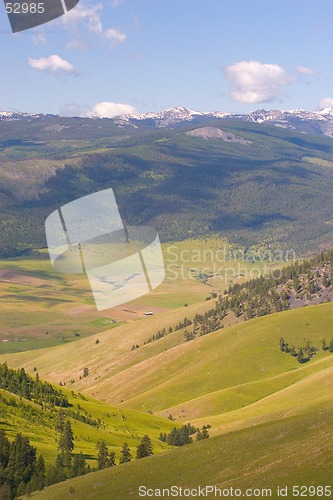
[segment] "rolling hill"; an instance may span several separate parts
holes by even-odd
[[[330,486],[333,469],[333,456],[331,422],[333,411],[331,388],[333,381],[333,354],[320,348],[323,338],[329,343],[333,338],[333,303],[327,303],[284,311],[226,327],[189,342],[184,342],[184,327],[154,342],[143,345],[144,341],[159,328],[173,326],[184,319],[184,310],[188,318],[206,310],[210,301],[142,319],[73,343],[48,349],[1,356],[0,361],[7,360],[9,366],[24,367],[31,372],[35,366],[43,378],[63,384],[84,394],[96,397],[103,404],[111,404],[125,412],[140,410],[143,419],[165,417],[160,421],[175,425],[166,416],[180,424],[190,422],[197,426],[210,425],[210,439],[152,457],[91,474],[56,485],[33,495],[35,499],[82,498],[83,494],[93,498],[139,498],[138,487],[144,485],[150,488],[169,488],[173,485],[189,488],[213,484],[221,488],[259,489],[271,488],[271,498],[278,498],[278,487],[288,487],[290,494],[294,485],[304,486],[314,497],[322,491],[312,487]],[[281,337],[300,348],[309,342],[315,349],[312,359],[303,363],[281,349]],[[83,366],[89,368],[89,376],[82,377]],[[140,349],[133,349],[134,343],[140,343]],[[291,460],[294,468],[290,474]]]
[[[68,400],[68,407],[62,408],[65,417],[69,419],[73,428],[75,453],[82,452],[90,465],[96,467],[97,450],[96,443],[103,438],[119,459],[120,450],[124,442],[128,443],[133,451],[144,434],[149,434],[154,445],[155,453],[159,454],[169,447],[157,439],[161,432],[169,432],[175,425],[171,422],[153,415],[132,411],[124,411],[92,398],[61,388],[62,393]],[[38,402],[28,399],[4,389],[0,389],[0,410],[1,414],[0,429],[4,430],[11,441],[19,433],[23,433],[37,449],[37,453],[43,455],[47,464],[54,461],[58,452],[59,432],[56,428],[56,423],[59,407],[49,404],[45,401]]]
[[[197,417],[196,423],[211,423],[213,438],[157,456],[137,461],[59,484],[33,495],[37,500],[90,497],[105,500],[112,498],[123,500],[140,498],[139,487],[149,488],[152,495],[159,497],[159,489],[175,486],[187,490],[212,484],[230,494],[231,488],[237,488],[241,495],[246,491],[254,491],[259,498],[278,498],[278,488],[287,488],[289,499],[295,486],[301,486],[305,492],[321,497],[320,485],[330,488],[333,469],[333,441],[331,422],[333,415],[333,403],[330,390],[333,380],[333,356],[318,352],[315,359],[304,365],[298,365],[295,359],[280,352],[278,342],[282,334],[291,341],[301,343],[307,337],[317,344],[323,336],[332,333],[333,304],[325,304],[279,313],[219,331],[197,340],[154,355],[147,348],[146,359],[128,370],[121,371],[122,358],[113,364],[118,376],[98,380],[100,397],[108,395],[112,398],[113,379],[121,385],[121,396],[126,398],[122,406],[155,405],[157,410],[181,399],[183,404],[167,409],[179,420]],[[92,391],[88,380],[82,389]],[[178,488],[176,498],[182,498]],[[14,357],[15,363],[19,363],[18,357]],[[127,399],[128,393],[135,396]],[[105,358],[112,362],[105,352]]]
[[[35,365],[46,380],[69,384],[75,389],[117,406],[153,413],[166,417],[171,414],[178,422],[194,421],[201,424],[214,423],[212,433],[219,433],[227,424],[246,427],[254,416],[266,419],[274,418],[277,411],[285,406],[281,401],[285,397],[288,412],[293,410],[294,398],[288,396],[294,387],[302,387],[308,383],[312,386],[314,380],[330,375],[333,367],[333,356],[327,351],[321,351],[321,339],[326,338],[329,342],[333,336],[332,325],[333,315],[333,305],[329,303],[274,314],[231,326],[184,344],[182,330],[136,350],[131,349],[132,345],[146,338],[149,332],[156,331],[156,325],[175,317],[175,312],[139,321],[132,325],[125,325],[99,335],[100,344],[94,345],[95,336],[80,340],[75,343],[46,350],[1,356],[0,360],[7,360],[10,366],[24,367],[30,372]],[[279,342],[282,336],[295,346],[302,346],[308,340],[319,349],[309,363],[299,364],[295,358],[280,351]],[[320,390],[314,390],[312,402],[322,397]],[[89,376],[82,378],[82,370],[86,365],[89,369]],[[178,310],[178,321],[184,311]],[[324,388],[324,394],[328,399],[330,395]]]
[[[226,488],[272,488],[272,498],[277,498],[278,486],[329,486],[333,472],[332,430],[333,336],[332,263],[317,261],[299,277],[293,275],[273,290],[262,287],[260,294],[246,296],[241,287],[255,265],[257,276],[266,265],[270,269],[285,265],[267,260],[248,262],[231,278],[213,269],[215,261],[207,265],[204,257],[194,264],[176,256],[167,271],[178,272],[176,281],[167,281],[153,294],[102,316],[95,313],[85,277],[59,276],[52,270],[45,253],[44,220],[51,211],[75,198],[112,186],[125,224],[149,224],[157,228],[169,254],[171,244],[178,252],[212,248],[219,249],[228,240],[260,254],[261,250],[290,249],[297,255],[329,246],[333,241],[331,199],[333,184],[333,144],[329,129],[325,132],[298,112],[268,117],[260,110],[247,120],[226,116],[194,117],[167,124],[170,117],[162,115],[160,123],[153,117],[127,117],[127,121],[66,118],[51,116],[16,117],[0,119],[0,254],[3,258],[0,283],[2,323],[1,340],[25,340],[32,349],[45,344],[45,349],[0,354],[0,362],[25,370],[61,387],[73,407],[103,422],[98,428],[73,418],[72,423],[78,449],[94,464],[97,441],[102,438],[118,455],[124,440],[134,448],[143,434],[151,434],[156,452],[155,456],[81,477],[34,494],[34,498],[138,498],[138,486],[146,484],[151,488],[213,484]],[[1,390],[1,424],[12,438],[24,425],[31,441],[50,460],[55,459],[57,434],[47,423],[48,409]],[[210,425],[210,439],[171,451],[158,437],[176,424]],[[231,306],[220,314],[214,307],[226,300]],[[206,315],[207,324],[195,322],[194,318]],[[36,252],[26,258],[9,258],[32,251]],[[188,280],[179,279],[181,271],[186,271]],[[154,310],[154,316],[144,317],[146,311]],[[311,491],[311,496],[320,496],[320,490]],[[112,314],[118,315],[116,326]]]
[[[276,415],[275,419],[266,423],[260,423],[255,418],[249,428],[228,432],[177,450],[173,450],[162,455],[132,462],[112,469],[108,469],[56,485],[32,496],[36,500],[54,500],[67,498],[80,499],[84,497],[106,500],[113,498],[123,500],[140,498],[138,489],[144,487],[143,491],[149,490],[150,496],[159,497],[163,488],[177,487],[174,498],[182,498],[179,487],[186,491],[199,487],[214,486],[224,491],[225,496],[230,496],[232,489],[239,496],[244,496],[246,492],[260,498],[282,498],[277,493],[282,487],[286,497],[291,499],[298,491],[319,499],[325,491],[330,497],[333,466],[333,440],[331,423],[333,415],[332,399],[324,404],[318,401],[310,407],[300,407],[296,414]],[[207,490],[207,496],[212,498],[212,490]],[[303,400],[307,399],[303,393],[299,393]]]

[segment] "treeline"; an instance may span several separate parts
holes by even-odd
[[[281,352],[288,354],[296,358],[299,363],[301,364],[309,362],[315,355],[319,351],[318,347],[314,346],[310,340],[305,340],[305,345],[296,347],[295,345],[291,344],[291,345],[282,337],[280,340],[280,348]],[[321,349],[324,351],[328,351],[333,354],[333,338],[327,343],[326,339],[322,339],[321,344]]]
[[[0,499],[5,500],[13,500],[22,495],[29,495],[33,492],[41,490],[48,486],[98,470],[116,466],[115,453],[108,450],[104,440],[98,441],[97,446],[98,453],[97,460],[97,469],[89,466],[82,452],[74,455],[74,437],[70,421],[62,420],[59,429],[60,435],[58,445],[59,452],[54,462],[47,467],[43,455],[37,457],[36,448],[31,445],[28,438],[20,433],[16,435],[15,439],[10,443],[3,430],[0,430]],[[153,447],[149,435],[144,435],[136,450],[136,459],[144,458],[153,454]],[[132,461],[132,455],[128,444],[124,443],[120,454],[119,465]]]
[[[321,295],[325,292],[326,300],[330,300],[333,295],[333,250],[321,253],[310,259],[294,263],[279,270],[279,275],[263,276],[241,284],[230,285],[229,289],[224,291],[223,295],[217,296],[215,292],[211,295],[215,299],[215,305],[203,314],[196,314],[192,322],[187,318],[167,330],[163,328],[145,341],[143,345],[160,339],[182,328],[186,328],[184,335],[186,341],[190,341],[200,336],[206,335],[223,327],[223,319],[231,312],[245,321],[251,319],[290,309],[291,299],[302,299],[311,300],[312,297]],[[141,346],[137,344],[132,346],[133,351]]]
[[[208,438],[209,436],[208,427],[209,429],[211,425],[203,426],[201,430],[195,427],[189,423],[179,428],[175,427],[168,434],[164,433],[160,433],[159,440],[168,444],[172,446],[184,446],[193,443],[193,439],[192,437],[195,433],[197,441]]]
[[[47,406],[51,411],[50,419],[53,418],[52,410],[59,407],[61,412],[69,418],[79,421],[91,426],[99,428],[105,424],[98,418],[94,420],[93,416],[78,404],[76,408],[71,405],[63,392],[47,382],[41,382],[37,372],[35,379],[28,375],[23,368],[18,370],[10,369],[5,363],[0,365],[0,388],[33,402],[41,406],[45,409]],[[30,421],[34,413],[36,422],[40,420],[40,410],[35,410],[30,406],[24,405],[23,401],[17,402],[13,398],[10,405],[15,406],[19,406],[27,415],[27,419]]]
[[[315,355],[318,350],[318,348],[312,345],[311,341],[307,340],[304,346],[297,347],[294,345],[289,345],[282,337],[280,340],[280,348],[281,352],[288,354],[296,358],[299,363],[302,364],[306,363],[312,359]]]
[[[24,368],[16,370],[7,367],[7,363],[0,364],[0,388],[8,391],[29,400],[33,401],[38,404],[48,404],[52,406],[65,407],[69,406],[68,400],[64,394],[49,383],[40,381],[38,373],[36,374],[36,378],[34,379],[25,372]]]
[[[45,461],[41,455],[37,460],[36,452],[36,448],[32,447],[27,437],[17,434],[12,444],[6,436],[4,431],[0,429],[0,498],[4,500],[11,500],[19,496],[36,490],[40,490],[44,488],[46,479],[45,472]]]
[[[176,324],[174,328],[170,326],[168,330],[168,331],[164,328],[160,330],[157,331],[154,335],[150,337],[145,341],[143,345],[145,345],[160,339],[164,337],[168,334],[175,332],[185,327],[192,325],[192,321],[186,317],[183,320]],[[134,345],[133,344],[132,349],[133,350],[139,347],[139,345]]]

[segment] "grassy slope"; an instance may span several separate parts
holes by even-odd
[[[319,351],[311,362],[300,366],[295,359],[279,351],[279,340],[282,335],[289,343],[304,344],[306,338],[319,346],[321,338],[331,339],[332,335],[333,304],[329,303],[276,314],[229,327],[194,341],[165,349],[173,335],[132,352],[125,352],[133,341],[125,338],[132,333],[138,340],[148,333],[149,327],[156,328],[162,317],[150,318],[146,321],[124,326],[104,335],[108,336],[109,343],[105,342],[102,353],[87,343],[92,338],[79,341],[67,359],[73,369],[84,360],[97,372],[79,382],[83,391],[98,391],[98,398],[121,401],[122,407],[153,409],[163,416],[171,411],[178,420],[212,424],[211,439],[178,450],[58,485],[33,496],[37,499],[80,498],[85,497],[103,499],[115,498],[119,499],[138,498],[138,486],[145,483],[150,487],[167,487],[175,484],[187,487],[210,484],[237,488],[264,487],[273,488],[273,498],[277,498],[275,490],[278,485],[310,484],[329,485],[333,474],[333,438],[331,424],[333,413],[331,390],[333,379],[333,355]],[[41,352],[35,362],[51,376],[55,369],[63,365],[64,350],[55,347],[49,359]],[[30,353],[8,356],[9,365],[32,367],[33,361]],[[70,495],[67,491],[71,485],[76,491]]]
[[[140,343],[163,326],[173,325],[185,316],[191,317],[198,307],[192,306],[169,313],[164,313],[158,317],[146,318],[130,325],[125,325],[100,335],[100,345],[94,345],[95,336],[81,340],[74,344],[54,348],[51,352],[46,350],[2,356],[1,360],[7,359],[11,366],[23,366],[31,371],[36,365],[43,377],[57,382],[75,379],[74,387],[91,394],[98,391],[99,397],[118,404],[123,400],[127,407],[146,410],[161,411],[217,391],[233,388],[235,395],[219,404],[215,409],[208,405],[204,410],[185,412],[189,417],[215,414],[241,406],[286,386],[296,377],[300,378],[315,366],[320,367],[320,358],[325,357],[332,361],[329,355],[319,352],[308,365],[299,365],[295,359],[279,351],[279,339],[283,335],[289,343],[302,344],[307,337],[318,346],[323,335],[329,340],[333,335],[333,305],[329,303],[285,312],[245,322],[187,343],[181,342],[178,332],[131,352],[131,344]],[[84,366],[89,367],[91,375],[84,379],[78,380]],[[237,387],[245,385],[244,394],[239,396]],[[273,378],[286,373],[287,377],[280,379]],[[201,311],[209,305],[203,303]]]
[[[63,389],[74,409],[78,404],[96,420],[100,419],[102,423],[100,428],[95,427],[70,418],[75,438],[75,453],[82,451],[92,466],[96,468],[96,459],[97,455],[96,444],[99,439],[104,439],[108,446],[119,456],[120,450],[124,442],[128,443],[133,452],[138,445],[143,435],[147,434],[151,436],[156,454],[166,449],[166,445],[158,440],[159,432],[169,432],[175,425],[169,420],[162,419],[156,416],[129,410],[121,410],[99,401]],[[20,432],[29,437],[31,444],[37,448],[37,454],[41,453],[47,461],[54,460],[57,453],[57,446],[59,439],[59,435],[54,429],[54,422],[51,418],[50,411],[35,404],[1,389],[0,394],[8,401],[13,400],[17,401],[17,406],[1,403],[0,416],[0,428],[5,430],[7,436],[11,439]],[[20,406],[20,401],[24,402],[25,406],[35,410],[34,417]]]
[[[322,337],[332,338],[333,304],[329,303],[271,315],[229,327],[187,343],[183,342],[183,332],[178,332],[131,352],[131,344],[140,343],[163,325],[167,327],[183,318],[184,309],[139,321],[131,325],[125,325],[99,336],[101,343],[95,346],[93,337],[81,340],[74,344],[36,352],[5,356],[10,366],[23,366],[31,371],[35,365],[44,378],[59,382],[75,379],[74,388],[119,406],[145,411],[151,410],[165,417],[170,413],[179,421],[197,420],[201,423],[213,423],[217,433],[221,425],[231,421],[247,419],[251,422],[253,403],[258,404],[257,414],[265,415],[274,413],[280,404],[279,399],[271,411],[267,405],[272,397],[286,397],[291,388],[320,374],[333,368],[333,356],[320,350],[309,364],[299,365],[294,357],[279,352],[279,340],[282,335],[290,344],[301,345],[308,339],[318,346]],[[191,306],[184,310],[189,318],[199,306]],[[85,378],[79,378],[85,365],[91,373]],[[240,410],[238,415],[231,413]],[[206,302],[201,308],[208,307]],[[313,398],[319,397],[317,392]]]
[[[131,348],[133,344],[142,343],[164,326],[168,329],[169,325],[173,327],[186,316],[189,318],[194,317],[195,313],[206,310],[213,305],[209,301],[199,305],[197,304],[162,313],[158,316],[145,317],[131,324],[122,325],[117,328],[94,335],[86,339],[81,339],[74,343],[58,346],[52,349],[42,349],[34,352],[0,355],[0,361],[8,360],[9,365],[13,367],[24,367],[31,372],[36,365],[41,375],[48,380],[56,382],[67,382],[74,378],[77,382],[74,387],[85,386],[86,382],[79,379],[85,366],[91,370],[92,377],[87,377],[91,382],[97,377],[102,375],[95,370],[101,370],[116,374],[122,367],[134,365],[139,360],[146,358],[146,351],[140,348],[132,353]],[[158,342],[151,343],[152,354],[156,354],[165,349],[165,345]],[[178,343],[172,335],[165,340],[172,343]],[[100,344],[94,344],[98,337]]]
[[[91,474],[49,488],[32,496],[36,500],[61,500],[66,498],[77,499],[85,498],[103,500],[115,499],[120,500],[139,499],[138,489],[141,484],[151,488],[166,488],[176,484],[185,488],[198,486],[217,485],[221,488],[240,488],[244,491],[248,488],[272,488],[272,498],[278,498],[276,492],[278,486],[289,486],[289,498],[293,498],[290,494],[293,485],[331,485],[333,469],[333,436],[332,429],[333,405],[331,400],[329,408],[322,409],[318,407],[310,411],[246,429],[211,438],[181,449],[174,450],[162,455],[129,463],[125,465]]]

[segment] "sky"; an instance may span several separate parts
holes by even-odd
[[[313,110],[333,106],[333,33],[332,28],[333,0],[81,0],[75,8],[63,16],[40,27],[13,34],[2,1],[0,5],[0,38],[2,49],[0,55],[0,110],[60,114],[66,116],[91,116],[110,117],[126,113],[141,113],[154,112],[175,106],[181,106],[201,111],[222,111],[236,113],[245,113],[257,109],[296,109]]]

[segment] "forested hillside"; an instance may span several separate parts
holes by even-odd
[[[45,247],[44,222],[48,214],[57,207],[78,197],[109,187],[114,189],[124,222],[134,224],[150,224],[155,226],[164,241],[212,233],[220,233],[246,246],[262,240],[300,250],[312,250],[320,245],[327,246],[333,242],[332,227],[331,193],[333,185],[332,159],[333,143],[332,138],[308,135],[266,124],[244,123],[231,120],[209,124],[224,133],[208,138],[185,135],[194,128],[187,124],[174,129],[153,130],[143,125],[138,128],[117,126],[111,121],[49,117],[28,122],[1,122],[0,167],[0,200],[2,215],[0,252],[5,257],[19,254],[33,248]]]

